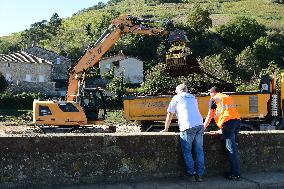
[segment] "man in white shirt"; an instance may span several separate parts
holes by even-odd
[[[167,115],[165,123],[165,129],[161,132],[167,132],[169,128],[174,114],[176,114],[178,121],[180,132],[180,138],[181,146],[186,167],[186,175],[190,177],[193,180],[199,182],[203,181],[202,177],[204,173],[205,168],[204,163],[203,140],[204,129],[203,124],[203,119],[199,111],[197,102],[196,97],[189,93],[187,87],[185,84],[181,84],[176,87],[176,91],[174,91],[178,94],[173,97],[168,107],[167,111]],[[192,145],[194,152],[196,158],[194,162],[192,155]]]

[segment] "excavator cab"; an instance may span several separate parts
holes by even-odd
[[[187,76],[192,73],[196,73],[200,70],[198,62],[196,58],[192,53],[190,49],[187,45],[188,40],[186,35],[184,31],[180,30],[176,30],[170,32],[168,40],[171,44],[171,45],[166,55],[166,71],[170,76],[174,77],[183,76]]]
[[[34,124],[41,125],[67,126],[70,127],[83,125],[90,124],[102,124],[105,117],[106,110],[104,98],[102,90],[96,89],[85,89],[82,97],[80,102],[51,100],[48,101],[34,100],[33,105],[33,120]]]
[[[106,112],[105,97],[104,99],[103,91],[98,89],[90,88],[85,88],[83,92],[82,97],[80,104],[84,111],[86,116],[87,120],[88,123],[92,123],[96,122],[100,120],[104,120]]]

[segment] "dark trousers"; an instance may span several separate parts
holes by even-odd
[[[235,176],[239,176],[240,174],[240,160],[236,142],[238,133],[239,133],[240,127],[240,120],[238,119],[234,119],[228,121],[223,124],[222,133],[222,137],[224,141],[226,147],[226,151],[230,162],[230,174],[234,175]]]

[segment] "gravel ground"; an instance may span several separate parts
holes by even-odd
[[[112,132],[121,133],[134,133],[141,132],[140,125],[130,124],[128,125],[97,125],[89,126],[85,128],[80,128],[76,130],[70,131],[68,132],[77,133],[114,133]],[[0,135],[4,135],[25,134],[31,135],[35,134],[44,133],[43,130],[29,123],[21,125],[18,125],[14,123],[4,122],[0,122]],[[54,129],[53,127],[49,128],[42,128],[44,129],[46,133],[60,133],[65,132],[69,129]]]

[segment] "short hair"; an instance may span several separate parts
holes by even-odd
[[[213,92],[217,93],[220,92],[219,88],[214,86],[215,87],[212,87],[209,91],[209,92]]]
[[[187,92],[188,92],[188,89],[186,85],[184,84],[180,84],[176,87],[176,91]]]

